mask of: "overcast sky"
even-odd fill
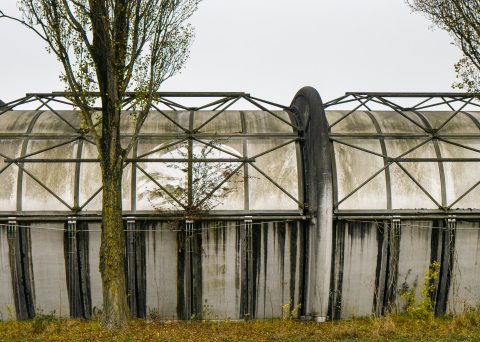
[[[288,105],[298,89],[307,85],[316,87],[325,102],[338,97],[347,91],[382,91],[431,92],[452,91],[451,85],[455,80],[453,65],[461,56],[460,50],[451,44],[452,40],[444,31],[430,29],[430,22],[421,15],[412,14],[402,0],[204,0],[191,20],[196,29],[196,39],[191,49],[191,57],[182,73],[164,83],[160,91],[244,91],[258,97]],[[61,68],[55,57],[46,53],[43,41],[19,24],[0,19],[0,99],[6,102],[21,97],[28,92],[42,92],[60,91],[65,88],[58,78]],[[0,9],[7,14],[19,14],[15,0],[0,0]]]

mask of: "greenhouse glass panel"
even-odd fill
[[[239,111],[225,111],[221,113],[218,111],[196,111],[194,114],[194,120],[193,124],[194,130],[201,134],[202,133],[217,134],[226,133],[235,134],[239,133],[243,133],[242,127],[241,116]]]
[[[5,157],[12,158],[19,156],[20,154],[23,142],[21,140],[13,139],[2,139],[0,142],[0,150],[2,155],[0,155],[0,170],[4,170],[0,174],[0,208],[5,211],[15,211],[17,204],[17,187],[18,167],[12,164],[5,163]]]
[[[246,124],[246,133],[293,133],[293,127],[286,123],[291,123],[289,115],[284,111],[272,111],[278,118],[270,113],[263,111],[244,111],[245,118]],[[278,119],[281,118],[282,120]]]
[[[384,167],[384,162],[383,158],[340,143],[334,142],[335,159],[337,190],[337,195],[338,201],[342,201],[345,197],[358,188],[356,192],[344,202],[339,205],[339,209],[386,209],[386,188],[385,171],[382,171],[365,185],[359,189],[363,183],[373,176]],[[382,153],[380,144],[378,140],[342,139],[347,144],[380,154]]]
[[[386,133],[424,133],[424,131],[421,127],[425,127],[423,123],[422,123],[420,128],[417,124],[417,119],[413,122],[409,120],[411,118],[407,115],[408,119],[401,116],[396,112],[392,111],[386,112],[388,111],[373,111],[369,113],[371,113],[375,118],[380,128],[381,132]]]
[[[32,133],[37,133],[44,134],[48,133],[65,134],[70,134],[75,133],[78,128],[80,128],[81,120],[79,116],[78,112],[70,111],[62,111],[61,114],[57,112],[58,114],[52,111],[43,111],[35,122]],[[59,114],[63,119],[63,120],[59,118]]]
[[[376,133],[375,127],[373,126],[372,121],[368,115],[364,112],[360,111],[356,111],[352,113],[349,111],[327,111],[326,113],[327,119],[330,125],[331,125],[338,121],[331,129],[331,133]]]
[[[5,133],[13,134],[14,133],[26,133],[32,121],[39,113],[38,111],[8,111],[0,115],[0,132]]]
[[[160,133],[170,134],[173,133],[182,133],[184,132],[181,127],[188,129],[189,116],[189,112],[185,111],[174,112],[174,111],[169,110],[160,112],[158,111],[150,111],[143,125],[141,130],[141,134]],[[171,121],[174,120],[178,125],[175,124]]]
[[[101,172],[100,163],[81,163],[79,178],[80,185],[79,200],[79,204],[83,209],[85,211],[97,211],[102,209],[102,192],[96,193],[102,188]],[[85,141],[82,148],[82,158],[95,159],[98,157],[98,151],[95,145]],[[85,203],[90,200],[87,204]]]

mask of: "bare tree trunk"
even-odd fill
[[[102,234],[100,253],[100,271],[102,280],[103,298],[103,306],[102,325],[107,328],[111,329],[122,328],[127,328],[130,320],[129,310],[126,298],[125,259],[125,237],[123,229],[122,208],[122,196],[121,187],[122,173],[123,169],[121,165],[109,168],[104,164],[102,168],[103,188],[103,211]]]

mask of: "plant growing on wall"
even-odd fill
[[[416,300],[416,290],[418,285],[416,279],[412,287],[405,283],[404,283],[400,291],[401,298],[405,299],[406,301],[404,308],[407,313],[415,317],[424,319],[433,317],[434,314],[435,302],[432,298],[435,289],[435,285],[434,281],[438,278],[439,274],[440,262],[434,261],[429,267],[426,272],[425,275],[421,290],[421,296],[419,300]]]
[[[244,180],[241,176],[240,162],[231,161],[227,158],[222,161],[209,161],[209,159],[223,159],[221,150],[226,150],[235,155],[236,151],[224,145],[224,141],[216,139],[201,145],[194,146],[187,141],[180,143],[166,153],[167,158],[184,158],[186,162],[166,163],[160,170],[150,171],[151,176],[162,181],[163,189],[156,187],[151,189],[147,189],[149,201],[155,209],[166,215],[178,215],[188,219],[194,219],[202,215],[206,215],[211,210],[224,203],[224,200],[233,194]],[[195,162],[189,162],[192,158]]]
[[[102,325],[109,328],[123,328],[129,325],[129,311],[126,298],[125,273],[125,239],[123,231],[121,184],[124,162],[135,142],[155,97],[155,93],[164,81],[178,72],[185,65],[194,35],[192,27],[183,23],[196,11],[199,0],[18,0],[19,7],[23,13],[23,19],[9,16],[0,11],[0,17],[14,20],[33,30],[46,43],[48,51],[54,54],[64,67],[61,78],[65,83],[69,97],[78,109],[84,124],[79,133],[88,133],[96,145],[103,183],[102,228],[100,255],[100,270],[102,281],[103,303]],[[134,132],[125,144],[121,144],[120,117],[126,91],[136,91],[133,120]],[[91,107],[98,96],[101,102],[99,112]]]

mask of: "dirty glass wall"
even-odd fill
[[[125,166],[122,187],[127,247],[126,271],[129,303],[133,316],[169,319],[212,318],[277,317],[282,315],[281,305],[286,302],[301,303],[303,294],[304,229],[302,204],[303,188],[298,136],[287,111],[169,111],[151,111]],[[101,180],[96,148],[88,134],[79,131],[81,123],[77,112],[45,110],[31,111],[12,110],[0,115],[0,214],[2,218],[0,236],[0,318],[32,318],[38,308],[47,313],[55,309],[57,315],[89,318],[100,313],[102,303],[98,253],[100,244]],[[208,215],[187,220],[176,217],[187,203],[188,170],[206,175],[218,172],[214,186],[221,195],[211,205]],[[133,131],[132,116],[126,111],[121,119],[125,143]],[[209,194],[195,187],[200,200]],[[204,159],[216,160],[208,163]]]
[[[175,187],[187,177],[183,168],[173,168],[174,165],[187,165],[179,162],[163,162],[162,159],[187,159],[182,150],[188,140],[193,151],[193,158],[205,158],[225,160],[232,170],[240,168],[225,184],[235,188],[228,200],[222,201],[214,209],[218,211],[241,212],[279,212],[300,214],[302,190],[298,168],[300,157],[297,150],[297,135],[290,126],[269,113],[258,111],[226,111],[217,116],[215,112],[164,111],[151,113],[143,126],[138,142],[129,157],[136,158],[136,163],[127,163],[124,170],[123,189],[123,207],[126,212],[152,211],[155,207],[162,210],[172,210],[171,201],[160,203],[151,194],[159,186],[148,176],[155,175],[164,187]],[[2,189],[0,196],[1,213],[27,212],[31,211],[60,212],[79,208],[83,212],[98,212],[101,208],[101,181],[99,164],[91,161],[99,156],[90,137],[79,134],[80,121],[77,112],[27,111],[10,111],[0,115],[0,136],[1,165],[0,182]],[[130,115],[126,112],[121,123],[126,141],[133,128]],[[275,114],[286,121],[290,121],[289,114],[281,111]],[[203,151],[208,144],[214,144],[214,148]],[[185,131],[194,131],[192,140]],[[222,163],[210,163],[220,169]],[[13,162],[17,158],[25,158],[20,162]],[[251,163],[243,162],[250,157]],[[81,159],[91,159],[83,163]]]
[[[336,173],[335,202],[337,211],[364,211],[434,209],[445,207],[449,209],[459,209],[478,208],[478,197],[480,188],[475,186],[480,176],[480,170],[473,159],[479,157],[480,145],[478,138],[480,131],[478,126],[479,112],[460,112],[448,121],[454,112],[438,111],[402,112],[406,118],[393,111],[356,111],[330,128],[334,151],[334,168]],[[333,123],[345,116],[349,111],[326,111],[328,122]],[[406,159],[401,163],[393,162],[395,158]],[[447,158],[445,162],[437,162],[435,158]],[[435,140],[427,131],[435,131]],[[379,138],[376,134],[383,134],[383,138]],[[464,193],[474,186],[471,192]],[[459,162],[462,157],[467,160]],[[453,157],[458,160],[448,160]],[[413,161],[420,158],[425,160]]]

